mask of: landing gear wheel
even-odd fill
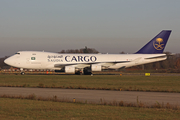
[[[84,75],[91,75],[92,73],[90,69],[84,69],[83,73],[84,71]]]
[[[24,75],[26,73],[22,72],[21,71],[21,75]]]
[[[80,71],[79,71],[74,74],[78,75],[83,75],[84,73]]]

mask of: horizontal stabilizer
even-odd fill
[[[163,56],[159,56],[146,58],[144,59],[153,59],[162,58],[166,58],[168,56],[164,55]]]

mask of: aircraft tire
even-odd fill
[[[22,72],[21,71],[21,75],[24,75],[26,73]]]

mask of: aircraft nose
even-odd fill
[[[12,60],[9,58],[8,58],[4,60],[4,63],[8,64],[6,65],[11,65],[12,64]]]

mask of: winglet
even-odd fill
[[[137,52],[135,53],[138,54],[150,54],[163,53],[165,47],[171,32],[171,30],[164,30],[162,31],[149,42]]]

